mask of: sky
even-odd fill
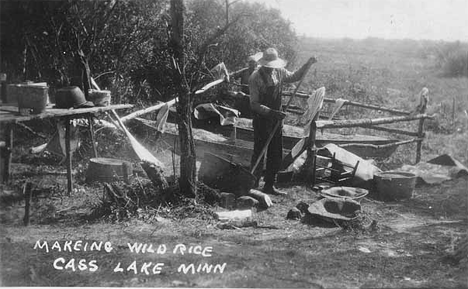
[[[341,38],[346,37],[360,39],[368,37],[376,37],[390,39],[423,39],[453,41],[457,40],[468,41],[468,0],[243,0],[247,2],[261,2],[269,6],[280,10],[284,18],[289,19],[292,23],[298,35],[304,35],[313,37],[334,38]]]

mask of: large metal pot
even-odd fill
[[[415,188],[416,182],[416,175],[411,173],[406,172],[392,171],[385,172],[380,172],[375,174],[374,177],[377,193],[379,199],[388,201],[404,199],[411,198],[413,194]]]
[[[84,94],[80,88],[76,86],[71,86],[67,87],[61,88],[56,91],[55,99],[56,103],[56,108],[73,108],[92,107],[94,106],[92,102],[87,101]]]

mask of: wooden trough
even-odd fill
[[[377,136],[357,134],[344,135],[325,132],[317,133],[316,146],[324,146],[330,143],[333,143],[344,148],[349,151],[364,158],[387,158],[398,148],[394,144],[400,141]],[[237,118],[236,127],[231,126],[220,126],[219,122],[201,121],[196,121],[194,127],[216,133],[230,138],[235,128],[236,134],[236,140],[253,143],[253,128],[251,119],[241,118]],[[291,150],[294,146],[303,136],[303,129],[295,126],[287,125],[283,125],[283,145],[286,150]]]

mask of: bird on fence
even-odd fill
[[[428,94],[429,90],[425,87],[424,87],[419,94],[420,99],[420,103],[419,104],[411,113],[411,115],[415,115],[423,113],[425,113],[429,99]]]

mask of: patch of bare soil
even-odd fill
[[[289,193],[286,197],[273,196],[274,206],[267,210],[255,212],[258,227],[220,229],[211,212],[221,209],[215,206],[201,206],[200,202],[190,202],[175,206],[162,206],[139,211],[124,218],[92,218],[92,212],[101,204],[105,191],[102,184],[86,185],[78,183],[70,196],[64,193],[65,175],[58,171],[54,174],[36,166],[25,166],[15,170],[16,185],[12,187],[9,198],[2,198],[0,220],[1,286],[104,286],[151,287],[271,287],[326,288],[468,288],[467,266],[452,257],[458,240],[467,234],[468,179],[459,179],[436,186],[417,187],[413,199],[398,202],[386,203],[371,199],[361,200],[364,219],[368,222],[375,221],[373,226],[339,227],[335,224],[286,220],[286,213],[301,201],[311,203],[319,197],[316,193],[303,184],[285,184],[283,188]],[[22,184],[27,179],[36,183],[29,226],[23,226],[24,203],[20,193]],[[146,244],[146,252],[134,253],[128,246]],[[100,250],[88,250],[93,242],[104,242]],[[48,244],[49,253],[45,248],[44,241]]]

